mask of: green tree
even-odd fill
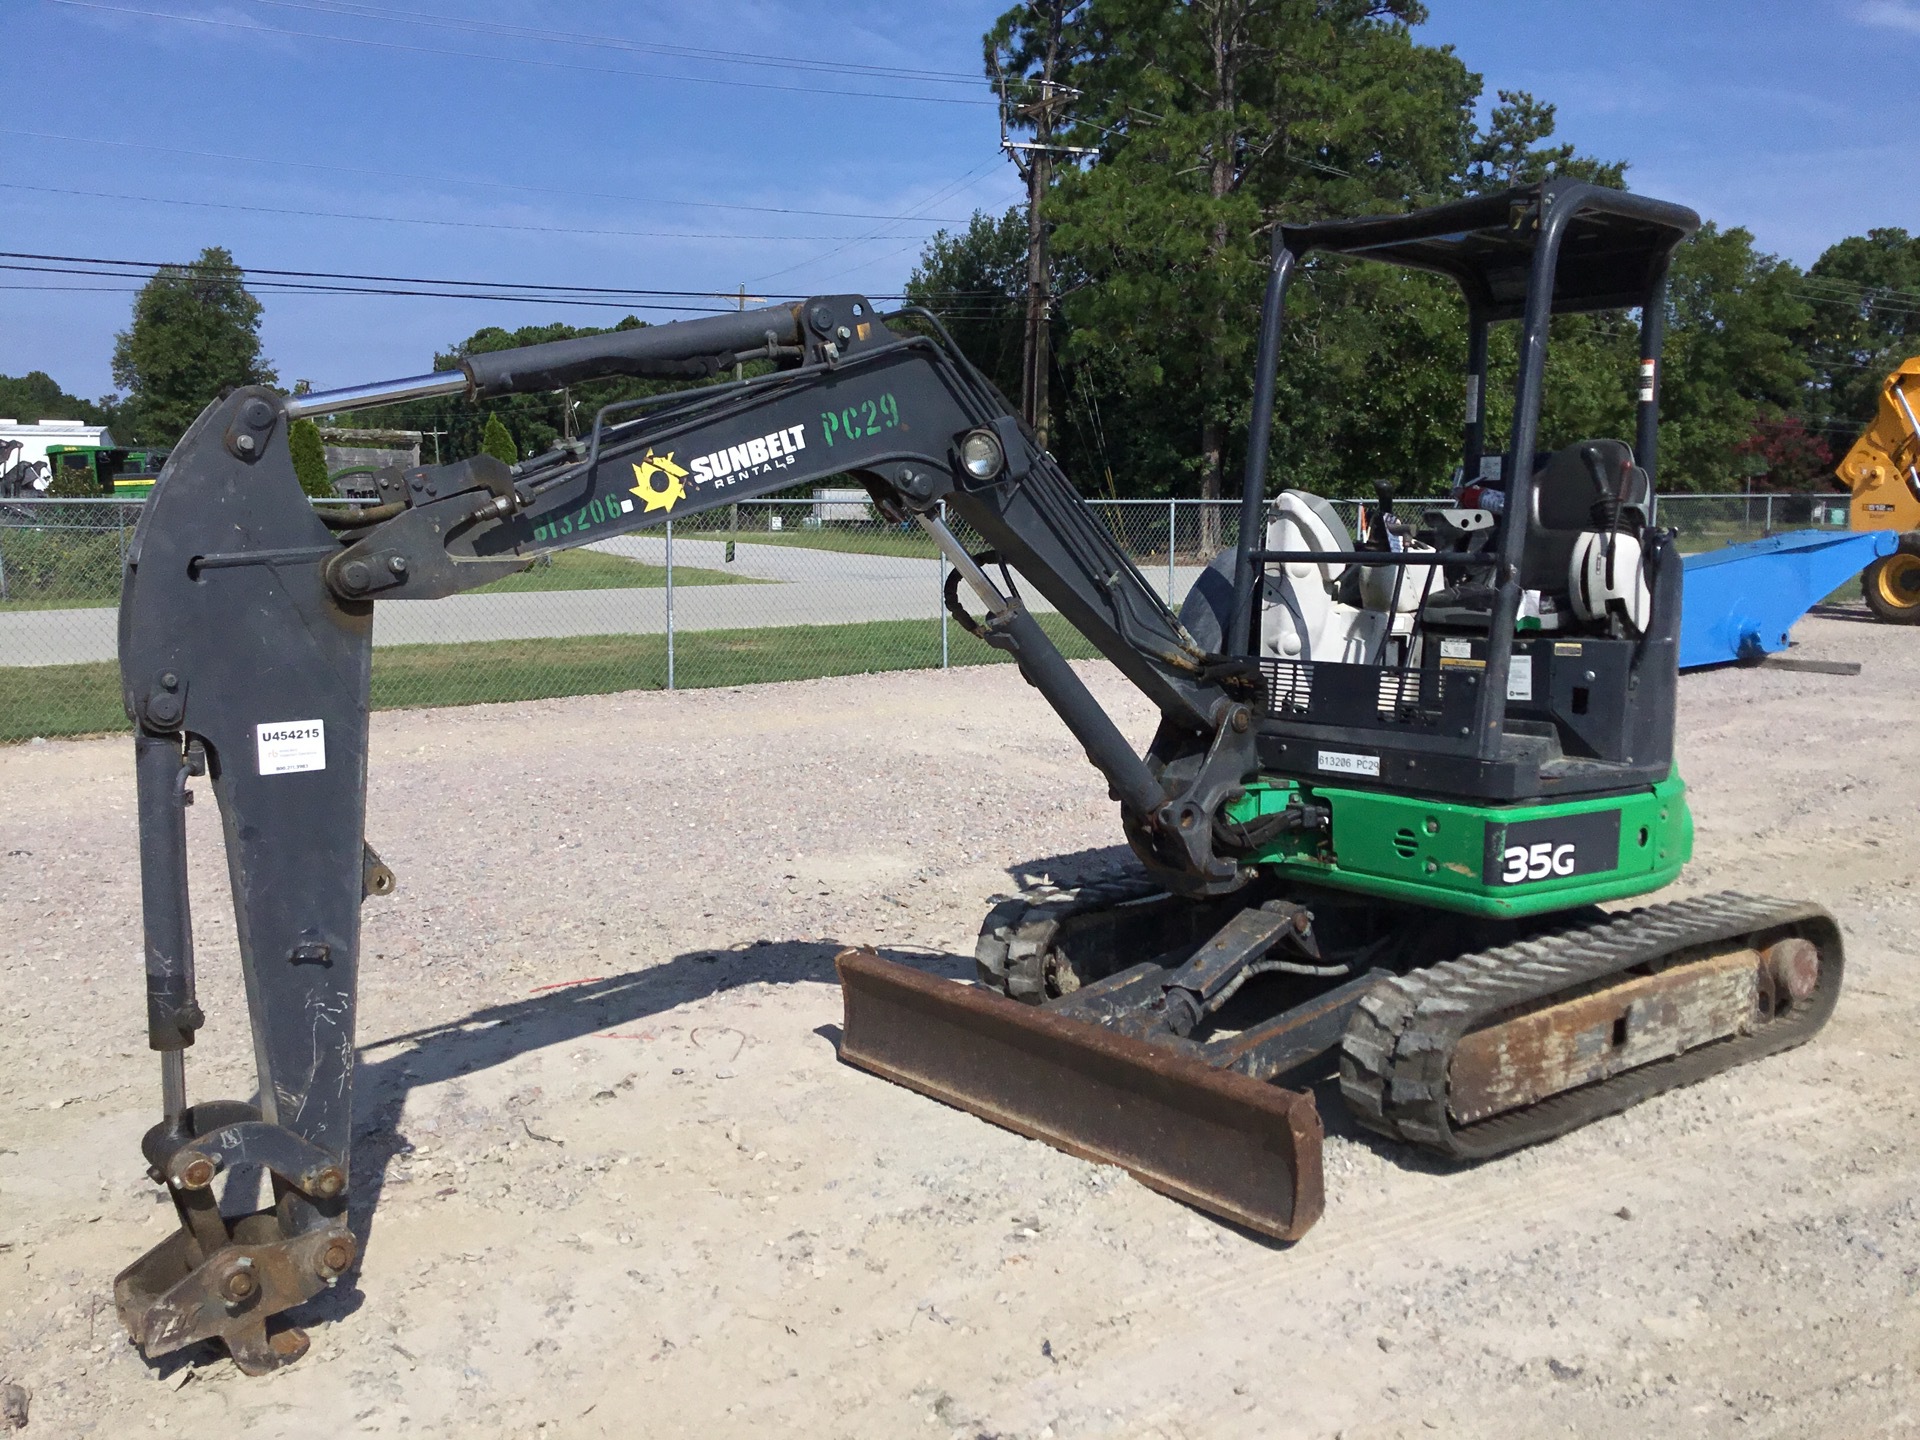
[[[1603,162],[1578,155],[1573,145],[1542,146],[1556,131],[1556,106],[1537,100],[1530,92],[1500,90],[1485,131],[1471,147],[1472,158],[1466,176],[1468,188],[1478,194],[1559,178],[1571,178],[1616,188],[1624,186],[1627,167],[1624,162]]]
[[[277,376],[262,356],[259,333],[262,305],[243,285],[243,274],[227,250],[210,246],[191,264],[163,266],[136,296],[130,328],[117,336],[112,359],[113,378],[127,393],[124,422],[129,433],[115,438],[172,445],[208,403],[238,386],[272,384]]]
[[[1920,236],[1891,226],[1844,239],[1827,249],[1808,270],[1803,288],[1811,314],[1800,338],[1814,371],[1808,406],[1836,449],[1843,452],[1859,430],[1873,419],[1884,378],[1904,359],[1920,352]]]
[[[1018,207],[997,218],[976,211],[965,231],[954,235],[942,229],[930,239],[904,290],[909,301],[934,311],[962,352],[995,383],[1004,396],[1015,397],[1020,393],[1027,227]]]
[[[310,418],[302,418],[294,421],[289,430],[288,440],[295,472],[303,491],[312,497],[333,497],[336,492],[329,480],[322,438],[317,423]]]
[[[479,452],[498,458],[509,466],[518,463],[519,453],[512,435],[496,414],[488,414]]]
[[[1709,223],[1676,254],[1672,275],[1670,327],[1661,396],[1662,426],[1661,487],[1704,491],[1737,487],[1742,477],[1741,449],[1759,429],[1799,410],[1813,371],[1794,339],[1812,318],[1802,294],[1802,275],[1792,263],[1756,250],[1751,233],[1739,227],[1722,230]]]
[[[1410,27],[1425,16],[1416,0],[1086,0],[1065,10],[1065,81],[1077,91],[1066,141],[1095,149],[1093,161],[1059,175],[1047,200],[1063,310],[1063,420],[1050,439],[1075,474],[1117,473],[1117,487],[1134,493],[1224,495],[1244,458],[1259,303],[1274,225],[1341,215],[1385,213],[1564,177],[1621,187],[1627,167],[1554,142],[1555,106],[1525,91],[1500,91],[1480,123],[1481,82],[1450,48],[1417,44]],[[1297,274],[1289,299],[1274,439],[1274,483],[1356,494],[1381,477],[1414,494],[1436,490],[1457,462],[1465,318],[1457,291],[1436,277],[1318,255]],[[1755,251],[1750,234],[1708,227],[1676,255],[1670,303],[1662,483],[1693,488],[1727,487],[1776,450],[1781,474],[1805,470],[1810,448],[1766,443],[1805,403],[1809,369],[1793,343],[1801,278],[1791,265]],[[1633,433],[1638,317],[1605,314],[1557,316],[1552,328],[1541,443]],[[914,276],[923,296],[942,288],[984,292],[975,306],[953,306],[955,338],[982,369],[1003,376],[1018,316],[1017,215],[938,239]],[[988,36],[989,68],[1027,74],[1056,6],[1029,2],[1007,12]],[[1514,326],[1495,328],[1488,422],[1496,445],[1510,424]],[[1866,277],[1884,289],[1907,283],[1883,262]]]
[[[34,370],[21,377],[0,376],[0,415],[27,424],[43,419],[70,419],[89,424],[109,424],[108,413],[99,405],[68,394],[46,372]]]
[[[1070,359],[1104,370],[1131,405],[1188,417],[1190,439],[1156,446],[1151,464],[1188,472],[1202,497],[1222,497],[1235,439],[1244,434],[1252,351],[1271,222],[1306,215],[1370,210],[1441,195],[1465,164],[1476,83],[1451,53],[1413,44],[1405,23],[1425,18],[1413,0],[1192,0],[1094,0],[1075,18],[1069,82],[1081,90],[1078,142],[1099,145],[1098,164],[1062,176],[1056,246],[1088,279],[1067,301]]]

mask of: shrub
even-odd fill
[[[482,453],[494,456],[510,466],[518,462],[518,451],[512,435],[496,414],[489,414],[484,430],[481,449]]]
[[[322,440],[317,424],[310,417],[293,421],[288,438],[293,466],[302,489],[310,497],[333,497],[337,493],[329,480]]]

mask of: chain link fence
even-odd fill
[[[948,617],[942,596],[949,568],[919,528],[886,523],[860,490],[827,490],[806,498],[746,502],[552,556],[520,574],[450,599],[377,605],[372,699],[376,707],[451,705],[637,689],[688,688],[1005,661]],[[115,657],[120,571],[142,501],[0,500],[0,741],[124,728]],[[1177,609],[1202,566],[1237,540],[1237,504],[1189,500],[1093,501],[1088,506],[1160,595]],[[1661,496],[1656,519],[1679,530],[1683,550],[1707,549],[1783,529],[1846,524],[1844,496]],[[1095,652],[1028,587],[1022,595],[1070,657]],[[1364,501],[1335,500],[1333,505],[1352,531]],[[956,535],[972,551],[984,543],[950,516]]]

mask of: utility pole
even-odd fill
[[[1000,93],[1001,147],[1015,165],[1028,190],[1028,248],[1022,360],[1021,411],[1043,449],[1048,445],[1052,299],[1044,200],[1051,180],[1053,156],[1095,154],[1091,148],[1055,144],[1057,113],[1080,92],[1053,79],[1060,59],[1063,22],[1071,0],[1036,0],[1032,8],[1042,12],[1046,38],[1038,76],[1018,82],[1031,88],[1031,94],[1016,103],[1009,100],[1007,79],[997,46],[988,44],[987,59]],[[1035,139],[1030,142],[1013,141],[1008,134],[1009,114],[1033,128]]]
[[[746,307],[747,298],[745,283],[741,282],[737,297],[737,310],[743,314]],[[736,383],[741,382],[744,378],[742,362],[736,361],[734,368]]]
[[[739,527],[739,504],[736,500],[729,506],[729,536],[725,546],[724,557],[726,563],[732,563],[735,559]],[[764,301],[764,297],[748,297],[745,284],[741,281],[736,298],[738,311],[744,312],[750,298],[757,303]],[[736,384],[744,380],[744,368],[742,362],[736,361],[734,371]]]

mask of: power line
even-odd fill
[[[824,235],[785,236],[731,232],[636,231],[603,228],[519,225],[497,222],[461,221],[254,205],[138,195],[0,181],[0,188],[46,194],[310,218],[324,218],[462,229],[497,230],[510,232],[659,239],[692,239],[771,242],[803,241],[856,240],[863,237]],[[892,224],[919,218],[905,215]]]
[[[725,291],[565,285],[544,282],[479,280],[236,266],[246,283],[264,287],[278,281],[358,281],[380,286],[464,287],[444,298],[507,299],[506,292],[541,292],[525,297],[555,303],[577,303],[569,297],[592,297],[594,303],[638,303],[650,306],[654,297],[673,299],[712,299],[732,301],[735,297]],[[104,278],[149,279],[160,269],[191,270],[193,261],[158,261],[21,252],[0,252],[0,262],[34,262],[0,264],[0,269]],[[923,298],[962,302],[952,308],[973,307],[999,296],[997,291],[923,291]],[[362,291],[345,286],[330,288],[340,293],[400,294],[434,292],[369,289]],[[774,301],[806,298],[800,291],[768,295]],[[869,294],[868,299],[905,300],[903,293]]]
[[[732,298],[719,291],[646,289],[635,287],[564,286],[533,282],[486,281],[341,272],[321,272],[236,265],[245,275],[324,280],[349,280],[398,284],[463,286],[520,290],[536,290],[608,296],[664,296],[676,298]],[[114,266],[150,271],[173,267],[187,269],[194,261],[155,261],[43,254],[28,252],[0,252],[0,259],[80,266]],[[90,273],[77,271],[57,273]]]
[[[382,50],[476,60],[491,64],[507,63],[550,69],[612,75],[649,82],[685,83],[848,98],[897,100],[968,106],[987,106],[995,102],[950,96],[908,94],[683,75],[544,59],[514,54],[491,54],[292,29],[106,3],[101,0],[52,0],[56,5],[179,22],[279,37],[311,39]]]
[[[726,308],[718,305],[686,305],[653,300],[617,301],[554,296],[403,289],[368,286],[338,286],[296,282],[254,281],[246,283],[249,290],[273,294],[302,295],[342,295],[455,299],[510,303],[537,303],[552,306],[566,305],[632,311],[639,309],[706,314]],[[139,294],[144,286],[91,286],[56,284],[24,285],[0,285],[0,289]],[[103,274],[75,270],[51,272],[103,278],[135,279],[144,277]],[[30,270],[35,267],[0,265],[0,271]]]
[[[375,168],[357,167],[279,157],[250,156],[140,142],[0,127],[0,134],[70,143],[110,146],[237,163],[268,165],[278,169],[295,168],[452,186],[464,186],[559,196],[574,199],[601,199],[632,203],[827,218],[844,218],[862,220],[890,220],[900,217],[868,212],[852,212],[628,195],[606,192],[429,175]],[[936,223],[958,224],[967,223],[957,218]]]

